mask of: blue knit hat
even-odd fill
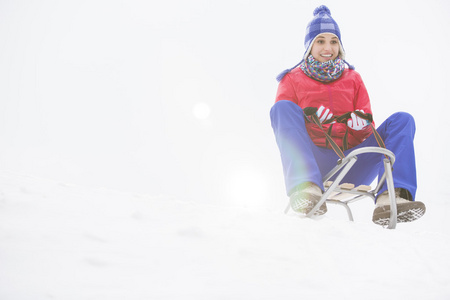
[[[288,73],[293,69],[300,65],[309,55],[314,41],[319,34],[324,33],[329,33],[333,34],[338,37],[339,41],[340,50],[339,51],[339,57],[348,65],[350,69],[354,69],[354,67],[348,64],[345,60],[345,52],[341,40],[341,36],[339,26],[331,16],[331,12],[325,5],[321,5],[314,10],[313,14],[314,16],[307,26],[304,44],[306,49],[301,62],[296,65],[292,68],[284,71],[277,76],[277,80],[280,81]]]
[[[333,34],[338,37],[340,44],[340,51],[339,55],[341,59],[345,60],[345,53],[342,46],[340,30],[338,25],[335,21],[331,16],[330,10],[324,5],[323,5],[316,8],[313,13],[314,17],[307,26],[306,30],[305,41],[304,43],[306,51],[302,59],[306,59],[310,52],[313,42],[319,34],[324,33],[329,33]]]

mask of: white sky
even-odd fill
[[[305,29],[316,6],[325,3],[340,26],[347,59],[362,76],[369,91],[377,125],[395,111],[409,111],[417,121],[416,149],[419,175],[418,198],[450,178],[446,146],[449,91],[448,31],[450,23],[450,4],[446,1],[305,1],[229,1],[183,0],[161,1],[128,0],[4,1],[0,1],[0,169],[59,180],[67,183],[132,191],[154,195],[163,194],[185,199],[254,204],[256,200],[265,203],[285,198],[281,166],[268,115],[277,87],[275,76],[281,71],[296,64],[304,52],[303,43]]]

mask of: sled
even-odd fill
[[[377,194],[386,181],[390,202],[390,217],[388,229],[395,229],[397,222],[397,207],[396,203],[392,172],[395,156],[391,151],[384,148],[376,147],[364,147],[351,152],[345,157],[339,160],[337,165],[323,178],[323,181],[325,190],[320,200],[316,205],[305,217],[312,217],[321,206],[325,202],[342,206],[346,209],[350,221],[354,221],[352,212],[350,208],[349,204],[362,199],[371,199],[374,201]],[[366,153],[378,153],[385,156],[383,160],[385,173],[378,180],[377,186],[373,189],[369,186],[364,185],[356,187],[351,183],[340,183],[343,179],[357,161],[358,156]],[[287,206],[285,213],[289,212],[290,206],[290,201]],[[336,173],[337,175],[334,181],[329,181]]]

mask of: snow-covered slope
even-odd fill
[[[355,223],[347,221],[345,213],[340,207],[330,206],[329,213],[319,220],[303,219],[282,213],[283,208],[251,207],[234,207],[184,201],[164,196],[148,196],[101,189],[92,189],[26,176],[2,172],[0,178],[0,300],[83,299],[107,300],[116,299],[309,299],[448,299],[450,295],[450,262],[448,255],[450,248],[449,220],[444,213],[449,210],[449,204],[438,200],[428,205],[429,212],[419,221],[409,224],[399,224],[396,230],[386,230],[369,222],[372,203],[354,203]]]

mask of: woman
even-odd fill
[[[326,5],[314,9],[314,17],[307,27],[305,42],[306,51],[301,62],[292,68],[284,71],[276,78],[280,81],[275,103],[271,110],[272,125],[281,155],[285,179],[286,189],[292,209],[301,214],[307,214],[320,200],[323,190],[322,177],[334,167],[339,158],[337,152],[342,150],[344,154],[361,147],[379,146],[372,132],[372,113],[368,94],[360,75],[346,61],[339,28]],[[393,173],[398,215],[397,222],[409,222],[420,218],[425,212],[425,206],[422,202],[414,201],[417,187],[414,148],[413,142],[415,131],[415,124],[412,115],[402,112],[391,115],[377,130],[387,148],[397,156]],[[370,185],[376,177],[384,172],[382,157],[378,154],[363,154],[343,180],[346,182]],[[373,216],[373,222],[382,225],[388,225],[390,212],[390,203],[386,183],[377,196],[376,205]],[[325,203],[315,213],[319,215],[326,213],[327,208]],[[334,142],[338,147],[339,151],[331,149]],[[332,140],[326,138],[326,131]],[[343,114],[349,117],[343,119]]]

